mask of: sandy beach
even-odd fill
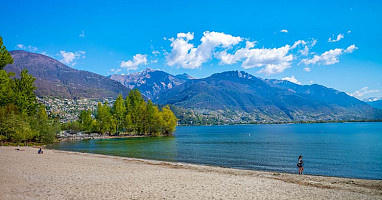
[[[173,163],[109,156],[51,150],[44,150],[44,155],[39,155],[36,148],[29,147],[22,151],[16,151],[14,147],[0,147],[0,189],[0,199],[382,199],[382,181],[303,175],[247,170],[242,170],[178,163]]]

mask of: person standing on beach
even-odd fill
[[[300,175],[303,174],[303,169],[304,171],[303,164],[302,155],[300,155],[298,159],[298,161],[297,165],[299,168],[299,173]]]

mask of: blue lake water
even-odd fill
[[[305,173],[308,174],[371,179],[382,179],[382,123],[376,122],[368,123],[336,123],[314,124],[290,124],[256,125],[208,126],[178,127],[174,137],[125,138],[111,139],[86,140],[71,142],[64,142],[52,145],[51,148],[62,150],[74,151],[139,158],[220,166],[244,169],[251,169],[295,173],[299,172],[296,165],[299,155],[303,155]]]

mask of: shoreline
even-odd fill
[[[298,172],[296,168],[296,173],[279,171],[266,170],[254,169],[238,168],[221,166],[196,163],[191,163],[176,161],[157,160],[153,159],[145,158],[127,157],[119,156],[104,154],[92,153],[76,151],[64,150],[59,150],[51,148],[46,148],[45,146],[45,149],[54,151],[62,153],[75,153],[88,155],[93,156],[91,155],[98,156],[112,157],[123,159],[128,159],[134,161],[140,161],[149,163],[152,162],[157,162],[166,163],[170,165],[172,164],[177,165],[175,164],[185,165],[200,166],[216,168],[229,169],[235,170],[252,171],[259,173],[276,173],[290,175],[298,175]],[[332,178],[349,179],[364,180],[377,181],[381,181],[382,183],[382,179],[373,179],[352,177],[338,176],[316,175],[318,174],[303,174],[303,176],[321,177],[326,178]],[[151,137],[149,136],[139,136],[142,137]],[[30,148],[38,148],[34,146]],[[101,138],[104,139],[110,139],[108,138]]]
[[[382,119],[379,119],[375,120],[363,120],[345,121],[300,121],[282,122],[277,122],[259,123],[242,123],[224,124],[214,124],[206,125],[208,124],[202,125],[191,125],[185,124],[177,125],[178,128],[178,126],[182,127],[195,126],[195,127],[200,126],[228,126],[233,125],[231,126],[238,125],[269,125],[288,124],[325,124],[344,123],[363,123],[378,122],[382,122]]]
[[[23,151],[17,151],[12,147],[0,147],[0,158],[4,163],[0,167],[3,173],[0,174],[0,186],[5,193],[0,194],[0,199],[15,199],[19,198],[46,199],[47,196],[54,199],[81,198],[89,199],[110,198],[114,195],[115,198],[136,199],[157,199],[161,198],[172,199],[201,199],[221,198],[226,199],[239,198],[243,199],[256,198],[288,199],[292,198],[303,199],[330,199],[334,198],[345,199],[382,199],[382,180],[359,179],[309,175],[302,175],[274,172],[238,169],[192,164],[142,159],[87,153],[46,149],[42,155],[37,155],[37,148],[28,147]],[[107,193],[112,196],[103,196]]]

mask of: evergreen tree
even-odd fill
[[[14,92],[13,90],[14,86],[14,81],[11,79],[14,75],[14,73],[8,73],[4,70],[0,70],[0,107],[8,104],[14,102],[15,98]]]
[[[13,63],[13,59],[3,44],[2,38],[0,36],[0,137],[2,141],[5,140],[11,141],[19,143],[23,141],[27,144],[31,140],[47,143],[53,142],[58,131],[58,122],[49,119],[45,109],[42,105],[37,104],[37,100],[33,90],[37,89],[34,85],[35,78],[24,69],[20,74],[20,78],[14,78],[14,73],[8,73],[3,69],[5,65]]]
[[[0,35],[0,70],[4,70],[3,69],[7,64],[11,64],[13,63],[13,59],[11,55],[7,50],[5,46],[3,44],[3,39]]]
[[[29,115],[33,115],[36,111],[37,107],[37,101],[36,96],[33,91],[37,88],[34,85],[35,78],[32,75],[31,76],[25,68],[20,74],[20,79],[14,79],[14,86],[13,90],[15,94],[15,101],[16,105],[20,110],[23,113],[25,113]]]

